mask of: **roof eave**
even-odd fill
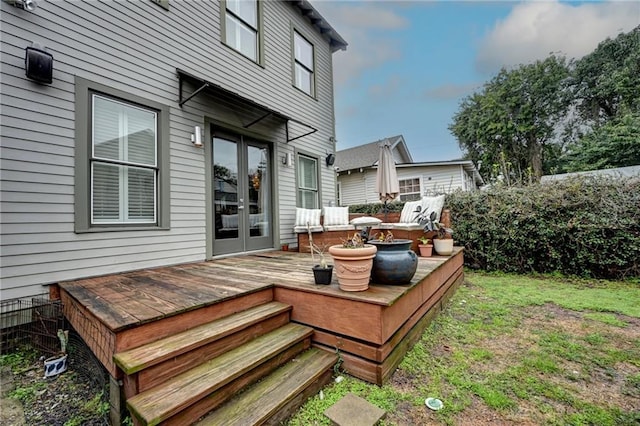
[[[340,35],[316,9],[311,4],[308,0],[288,0],[292,5],[298,8],[303,16],[309,19],[310,23],[317,28],[321,35],[329,37],[330,42],[330,46],[333,54],[334,53],[339,50],[346,50],[348,44]]]

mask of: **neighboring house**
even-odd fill
[[[346,43],[308,1],[176,1],[162,0],[90,2],[70,1],[38,1],[34,11],[24,9],[21,0],[2,0],[1,113],[1,300],[44,293],[47,284],[78,278],[208,259],[218,256],[273,248],[294,240],[295,206],[319,207],[335,199],[335,172],[325,161],[326,154],[335,152],[332,53],[346,49]],[[48,75],[48,54],[53,56],[52,75]]]
[[[449,193],[456,190],[471,191],[478,189],[484,182],[472,161],[468,160],[461,160],[414,163],[402,135],[389,138],[337,152],[336,157],[336,163],[338,178],[338,202],[344,206],[379,202],[379,198],[375,187],[380,144],[386,141],[391,142],[392,150],[396,164],[400,190],[399,201],[415,200],[427,195]]]

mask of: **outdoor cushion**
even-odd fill
[[[350,231],[355,230],[355,225],[345,224],[343,225],[325,225],[324,228],[325,231]]]
[[[296,208],[296,215],[295,226],[320,226],[320,221],[321,209],[314,209]]]
[[[321,209],[312,209],[296,208],[296,219],[294,227],[294,232],[297,233],[308,232],[309,230],[312,232],[321,232],[324,230],[320,223],[320,219]]]
[[[399,223],[415,223],[416,215],[417,217],[416,209],[418,206],[422,206],[423,200],[418,200],[416,201],[412,201],[406,202],[401,212]]]
[[[349,225],[349,207],[324,207],[324,218],[323,223],[325,226],[344,225]]]
[[[435,211],[436,215],[435,221],[438,222],[440,221],[441,212],[444,206],[445,195],[441,195],[439,196],[427,197],[423,197],[422,202],[422,210],[427,212],[427,215],[430,215],[432,211]]]
[[[374,226],[379,224],[383,221],[379,219],[374,217],[362,216],[364,217],[361,217],[355,218],[350,221],[351,224],[355,226]]]

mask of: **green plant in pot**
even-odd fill
[[[368,289],[372,266],[373,266],[373,259],[376,255],[377,249],[374,245],[366,244],[360,233],[357,232],[345,239],[342,244],[330,246],[329,251],[333,258],[339,285],[341,290],[353,292],[356,291],[364,291]]]
[[[327,285],[331,284],[333,268],[333,265],[328,264],[324,255],[325,250],[326,246],[319,247],[318,245],[311,243],[310,247],[312,254],[312,258],[314,252],[318,254],[320,258],[319,263],[313,266],[312,271],[313,269],[315,283],[321,285]]]
[[[416,210],[416,222],[421,225],[425,234],[432,235],[433,245],[436,253],[442,255],[451,255],[453,251],[453,230],[445,226],[436,220],[437,216],[436,212],[421,211],[420,205]]]
[[[432,256],[432,252],[433,248],[432,239],[425,236],[422,236],[416,239],[419,243],[418,246],[421,258],[422,257],[428,257]]]

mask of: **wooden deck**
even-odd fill
[[[60,283],[60,292],[66,316],[115,379],[122,375],[113,362],[114,354],[192,327],[195,323],[212,320],[274,300],[293,305],[291,320],[315,328],[313,344],[329,350],[342,352],[348,372],[371,382],[382,383],[393,371],[411,345],[421,334],[431,317],[462,280],[463,251],[457,248],[453,255],[420,258],[417,273],[410,284],[394,286],[372,284],[368,291],[353,293],[341,292],[334,273],[332,285],[315,285],[311,268],[313,262],[309,254],[279,251],[220,259],[206,262],[178,265]]]

